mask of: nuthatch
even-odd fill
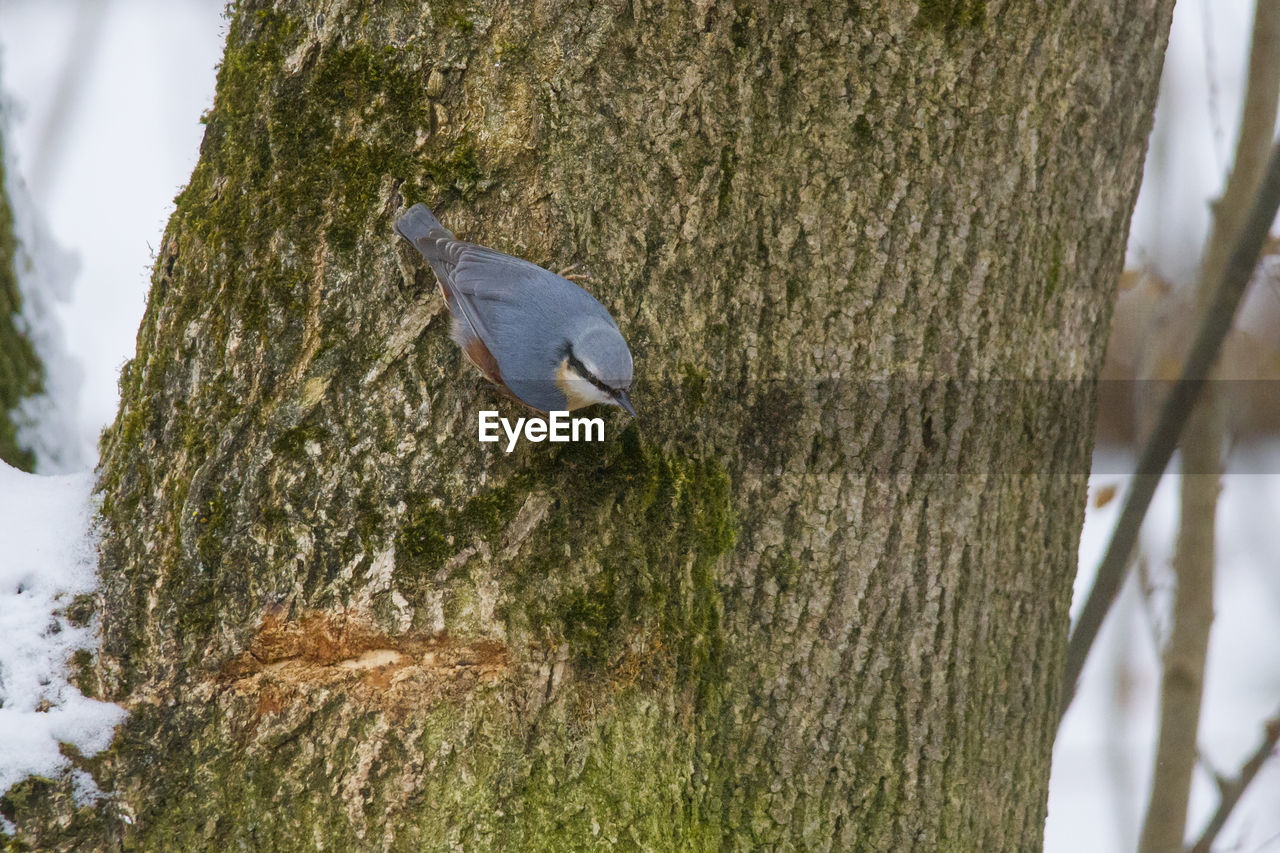
[[[451,335],[472,363],[505,393],[542,412],[573,410],[596,403],[615,404],[636,417],[628,396],[634,364],[627,345],[607,309],[575,283],[531,263],[476,244],[458,241],[423,204],[414,204],[396,223],[396,230],[426,258],[435,272],[453,322]]]

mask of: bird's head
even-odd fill
[[[557,383],[568,399],[570,410],[597,403],[604,403],[619,406],[635,418],[636,414],[628,396],[632,381],[633,365],[631,353],[619,330],[611,324],[593,323],[568,341],[558,374]]]

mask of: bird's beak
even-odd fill
[[[614,396],[617,403],[623,409],[633,418],[637,417],[636,411],[629,399],[627,392],[623,391],[617,391]]]

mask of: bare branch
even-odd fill
[[[36,197],[43,197],[49,188],[51,178],[58,166],[69,138],[67,130],[79,98],[82,94],[100,50],[107,9],[106,0],[80,0],[75,15],[75,26],[67,48],[66,57],[51,100],[51,107],[41,128],[28,181]]]
[[[1181,436],[1194,405],[1203,389],[1251,276],[1280,203],[1280,146],[1273,147],[1266,175],[1215,292],[1214,299],[1204,317],[1178,379],[1164,402],[1156,425],[1141,454],[1131,488],[1068,647],[1061,714],[1070,706],[1087,654],[1120,587],[1125,568],[1156,487]]]
[[[1176,585],[1168,645],[1163,656],[1159,734],[1150,796],[1139,848],[1140,853],[1174,850],[1181,845],[1186,829],[1186,814],[1192,773],[1195,765],[1206,654],[1213,615],[1214,536],[1219,477],[1215,474],[1184,474],[1182,478],[1182,513],[1174,562]],[[1217,414],[1212,399],[1204,399],[1189,429],[1183,451],[1185,460],[1191,453],[1200,455],[1199,464],[1216,467],[1219,461],[1221,431],[1213,424],[1205,424]]]
[[[1216,74],[1217,59],[1213,43],[1213,23],[1211,11],[1213,7],[1208,0],[1202,0],[1201,4],[1202,22],[1201,31],[1205,68],[1206,83],[1208,96],[1207,108],[1211,125],[1215,171],[1222,170],[1224,155],[1224,135],[1220,104],[1218,82]]]
[[[1232,781],[1222,773],[1208,758],[1203,750],[1198,750],[1196,760],[1197,767],[1212,779],[1216,788],[1221,796],[1225,787]]]
[[[1233,168],[1214,218],[1214,227],[1206,248],[1198,297],[1203,313],[1202,324],[1177,382],[1168,397],[1140,458],[1133,484],[1068,647],[1062,713],[1069,707],[1087,654],[1116,596],[1154,490],[1183,431],[1195,411],[1196,402],[1210,373],[1268,236],[1277,206],[1267,201],[1267,188],[1278,183],[1277,149],[1266,167],[1266,152],[1274,131],[1280,84],[1280,0],[1259,0],[1256,8],[1247,85]],[[1198,425],[1196,446],[1216,458],[1221,440],[1213,412],[1205,412]],[[1186,542],[1180,542],[1181,561],[1186,562]],[[1204,583],[1196,583],[1197,595],[1202,593]],[[1206,496],[1192,496],[1203,505]],[[1204,541],[1203,530],[1195,538]],[[1211,531],[1208,554],[1212,554]],[[1204,484],[1193,484],[1192,492]]]
[[[1245,763],[1234,780],[1223,780],[1219,782],[1221,797],[1219,806],[1195,845],[1190,849],[1190,853],[1210,853],[1211,846],[1245,792],[1261,768],[1272,755],[1280,739],[1280,709],[1265,723],[1263,740]]]

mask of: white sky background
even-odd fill
[[[0,0],[0,86],[17,107],[10,140],[34,197],[51,225],[56,241],[80,256],[81,270],[71,302],[62,313],[68,348],[84,364],[79,433],[93,459],[99,430],[114,418],[118,399],[117,380],[120,367],[132,356],[148,289],[151,259],[173,208],[173,198],[186,183],[196,162],[203,129],[198,117],[212,104],[215,67],[221,56],[225,32],[221,0]],[[31,184],[60,73],[66,65],[77,15],[92,14],[96,5],[102,16],[95,49],[78,54],[86,60],[83,82],[48,160],[47,180]]]
[[[0,0],[0,88],[19,109],[10,121],[10,144],[59,243],[79,256],[81,268],[72,299],[62,312],[68,347],[84,366],[78,432],[88,458],[95,458],[97,433],[115,416],[119,367],[132,355],[147,292],[152,258],[178,193],[194,167],[203,130],[198,118],[210,105],[225,32],[221,0]],[[1169,281],[1191,282],[1209,220],[1208,201],[1217,193],[1234,146],[1252,7],[1250,0],[1179,0],[1144,189],[1134,216],[1129,259],[1154,265]],[[1049,852],[1132,850],[1145,804],[1155,727],[1156,659],[1147,623],[1131,586],[1104,632],[1057,746],[1046,840]],[[1231,772],[1260,736],[1260,720],[1280,699],[1280,475],[1228,477],[1221,516],[1218,617],[1213,633],[1202,742],[1219,769]],[[1280,763],[1273,760],[1221,840],[1244,839],[1244,853],[1280,850],[1280,807]],[[86,71],[53,149],[42,142],[60,73],[66,65],[78,15],[95,14],[101,14],[94,50],[76,49]],[[1167,481],[1144,539],[1158,573],[1164,569],[1177,517]],[[1080,590],[1087,586],[1120,499],[1101,511],[1091,510],[1082,545]],[[1192,821],[1197,828],[1217,801],[1205,777],[1196,781]],[[1122,709],[1112,703],[1116,689],[1129,692]],[[1280,455],[1259,468],[1280,472]],[[1276,294],[1253,294],[1251,301],[1279,298]]]

